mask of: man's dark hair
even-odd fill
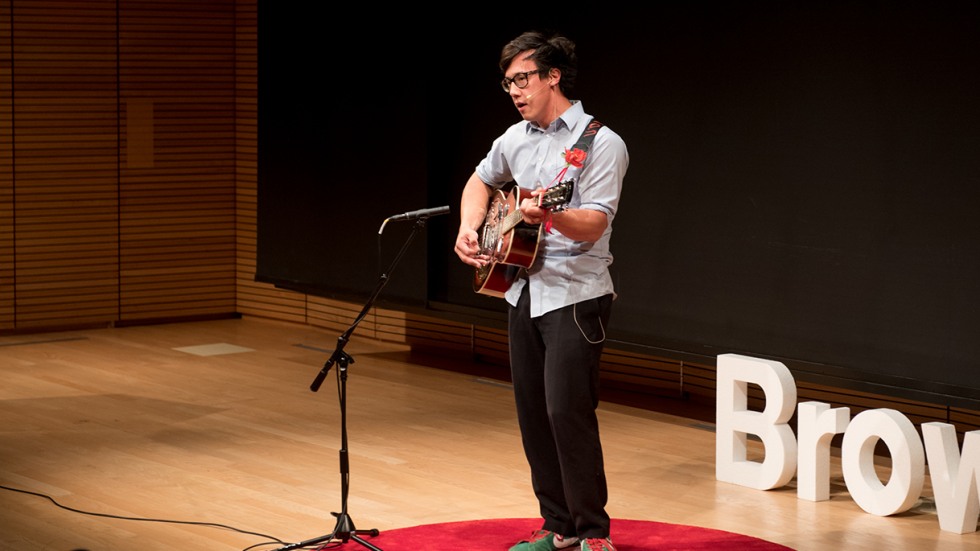
[[[500,64],[501,71],[505,72],[515,58],[522,52],[535,50],[528,58],[534,61],[538,69],[546,73],[553,68],[558,69],[561,73],[559,85],[563,94],[568,98],[574,86],[577,73],[577,59],[574,42],[560,34],[537,31],[530,31],[522,34],[504,46],[501,53]]]

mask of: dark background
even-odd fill
[[[501,45],[526,29],[558,28],[578,43],[580,74],[575,99],[628,142],[631,160],[612,242],[618,295],[609,334],[613,346],[713,364],[717,354],[735,352],[783,361],[799,379],[967,407],[980,407],[980,226],[977,222],[980,179],[980,16],[970,2],[667,2],[611,16],[566,11],[542,17],[524,11],[437,24],[409,13],[339,20],[312,19],[285,3],[259,3],[259,197],[258,280],[314,294],[364,303],[385,277],[378,304],[501,325],[504,301],[473,293],[471,272],[452,253],[461,187],[494,138],[520,117],[499,86],[498,58]],[[447,204],[453,212],[421,223],[381,223],[397,213]],[[409,247],[394,271],[389,271],[401,246]]]

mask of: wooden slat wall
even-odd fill
[[[12,54],[14,184],[15,326],[21,328],[112,322],[118,315],[117,181],[118,161],[116,39],[116,2],[109,0],[69,3],[19,0],[11,3],[13,27]]]
[[[235,255],[236,25],[235,0],[183,1],[120,1],[119,5],[119,79],[121,132],[124,146],[119,185],[120,321],[222,314],[235,311]]]
[[[13,176],[12,59],[11,39],[12,18],[10,0],[0,0],[0,331],[13,329],[15,322],[14,298],[15,294],[14,271]]]
[[[305,297],[296,293],[283,292],[255,281],[257,258],[258,104],[258,15],[257,0],[239,0],[236,4],[236,49],[235,62],[236,84],[236,165],[236,261],[235,265],[236,299],[236,311],[246,314],[261,314],[286,321],[305,323]]]
[[[40,0],[2,0],[1,55],[0,126],[0,330],[31,331],[94,325],[236,315],[236,205],[238,89],[236,51],[241,44],[251,44],[252,83],[245,81],[255,111],[255,0],[240,3],[252,13],[252,32],[239,41],[236,0],[180,1],[93,0],[84,2]],[[255,127],[249,128],[254,153]]]

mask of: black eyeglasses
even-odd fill
[[[525,72],[517,73],[512,77],[508,78],[508,77],[503,78],[501,85],[505,92],[510,92],[511,83],[515,84],[520,89],[525,88],[528,84],[528,77],[532,74],[546,72],[545,70],[534,70]]]

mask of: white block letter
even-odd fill
[[[975,532],[980,514],[980,498],[978,498],[978,481],[980,470],[980,431],[973,431],[965,433],[962,458],[959,453],[955,427],[946,423],[933,422],[922,424],[922,431],[930,469],[930,475],[941,530],[962,534]]]
[[[848,407],[831,409],[828,404],[816,402],[805,402],[798,405],[798,428],[799,450],[797,480],[797,488],[798,498],[813,501],[829,500],[830,458],[831,439],[837,434],[843,433],[847,427],[850,415]]]
[[[797,394],[794,379],[783,363],[733,354],[718,355],[717,368],[716,436],[716,476],[718,480],[757,489],[766,490],[786,485],[792,478],[796,469],[797,443],[788,422],[795,408]],[[747,461],[746,434],[754,434],[760,437],[765,447],[764,462]],[[747,410],[748,382],[762,387],[766,402],[763,412]]]
[[[842,466],[844,478],[849,492],[856,503],[867,512],[875,515],[886,516],[906,511],[912,507],[920,495],[924,482],[924,469],[925,465],[923,446],[910,420],[898,411],[890,409],[877,409],[862,412],[852,419],[845,433],[842,444]],[[880,439],[888,448],[892,461],[891,474],[887,485],[883,485],[878,477],[874,463],[874,448]]]

